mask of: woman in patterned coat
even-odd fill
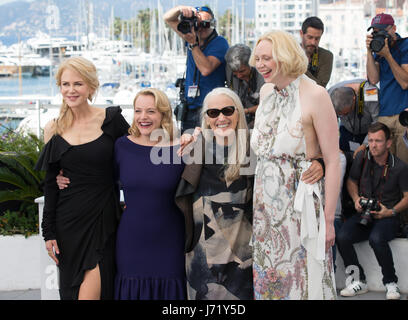
[[[194,145],[194,163],[185,167],[176,195],[176,203],[185,215],[186,233],[186,269],[188,298],[192,300],[217,299],[253,299],[252,270],[252,251],[249,243],[252,233],[252,198],[253,176],[249,166],[249,134],[242,104],[239,98],[232,90],[225,88],[217,88],[208,94],[203,102],[201,134]]]

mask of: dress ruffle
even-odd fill
[[[184,300],[186,295],[185,279],[181,278],[159,278],[139,277],[125,276],[117,273],[115,281],[115,299],[118,300]]]
[[[45,171],[49,169],[49,165],[56,163],[61,159],[63,154],[67,152],[72,146],[66,142],[63,138],[58,135],[55,135],[46,143],[41,152],[38,160],[35,166],[35,170],[43,170]]]
[[[58,162],[62,158],[63,154],[73,147],[68,142],[58,135],[54,135],[44,146],[41,152],[38,160],[35,166],[35,170],[41,170],[45,171],[49,169],[49,165]],[[111,137],[116,140],[116,138],[122,135],[119,131],[123,128],[117,124],[117,121],[113,121],[116,117],[122,113],[122,109],[118,106],[111,106],[106,109],[106,116],[101,128],[103,132]],[[118,118],[118,121],[125,121],[124,119]],[[129,124],[124,123],[125,126]]]
[[[129,127],[128,123],[126,121],[123,117],[120,117],[121,112],[122,114],[122,109],[118,106],[111,106],[106,109],[106,116],[101,128],[103,132],[111,137],[115,140],[119,137],[123,135],[123,127]],[[114,121],[113,121],[116,117],[118,118]],[[120,123],[117,122],[122,122]]]

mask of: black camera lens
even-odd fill
[[[191,32],[192,24],[190,20],[184,20],[180,22],[177,27],[177,30],[184,34],[190,33]]]
[[[399,121],[402,126],[407,127],[408,127],[408,111],[402,111],[399,115]]]
[[[180,21],[178,25],[177,26],[177,30],[183,34],[185,34],[190,33],[192,28],[194,27],[194,28],[197,32],[198,26],[198,20],[196,16],[194,15],[191,17],[186,17],[182,15],[180,15]]]
[[[384,47],[385,43],[384,39],[380,38],[378,39],[373,39],[370,44],[370,47],[372,51],[377,52],[382,51],[380,50]]]
[[[385,45],[385,40],[387,37],[389,42],[391,38],[387,31],[383,30],[380,30],[376,32],[372,32],[372,34],[373,38],[370,44],[370,49],[374,52],[379,52]]]

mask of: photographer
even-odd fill
[[[368,130],[369,125],[377,120],[379,110],[378,97],[378,90],[376,86],[372,85],[367,81],[363,79],[353,79],[355,80],[344,81],[335,85],[328,90],[329,94],[337,115],[340,120],[340,149],[344,152],[354,152],[365,140]]]
[[[251,49],[244,44],[237,44],[230,47],[225,55],[226,63],[226,80],[227,86],[231,88],[240,98],[243,105],[247,122],[249,129],[253,128],[255,118],[255,114],[259,104],[259,95],[260,89],[264,83],[264,80],[261,74],[253,67],[249,66],[249,61],[251,54]]]
[[[225,83],[225,54],[228,48],[228,44],[225,38],[218,35],[215,29],[215,22],[214,15],[210,8],[204,7],[177,6],[165,13],[164,18],[165,22],[184,40],[188,46],[185,86],[185,101],[182,112],[181,123],[181,129],[183,133],[186,130],[200,125],[200,114],[203,101],[208,92],[217,87],[223,87]]]
[[[400,295],[397,283],[398,279],[395,273],[393,258],[388,242],[395,238],[399,225],[398,214],[408,208],[408,165],[395,156],[389,151],[391,146],[390,131],[386,125],[378,122],[371,125],[368,130],[368,139],[369,149],[359,153],[353,163],[347,182],[348,191],[354,202],[357,214],[346,220],[336,238],[336,243],[343,259],[345,268],[354,266],[353,281],[339,293],[347,297],[368,292],[364,271],[358,261],[353,244],[367,240],[372,248],[382,271],[383,277],[382,281],[386,288],[386,299],[399,299]]]
[[[391,130],[392,144],[391,151],[402,160],[408,163],[408,148],[404,145],[403,137],[405,130],[400,124],[398,120],[399,115],[406,107],[408,100],[408,41],[396,33],[396,28],[392,15],[382,13],[375,16],[372,20],[371,25],[367,31],[373,29],[372,34],[367,35],[366,41],[367,53],[367,72],[368,80],[373,84],[380,83],[379,98],[380,107],[378,120],[388,126]]]
[[[304,50],[309,61],[308,67],[306,75],[313,80],[319,85],[325,87],[329,81],[331,76],[333,63],[333,54],[328,50],[319,47],[319,43],[324,30],[324,25],[320,18],[316,17],[308,17],[303,23],[300,32],[301,42],[301,46]]]

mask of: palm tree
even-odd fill
[[[0,189],[0,203],[11,201],[18,201],[21,203],[34,204],[34,200],[42,195],[41,184],[44,177],[44,173],[33,169],[39,157],[39,152],[42,148],[43,144],[42,140],[32,134],[15,133],[11,131],[0,141],[0,182],[9,187]]]

